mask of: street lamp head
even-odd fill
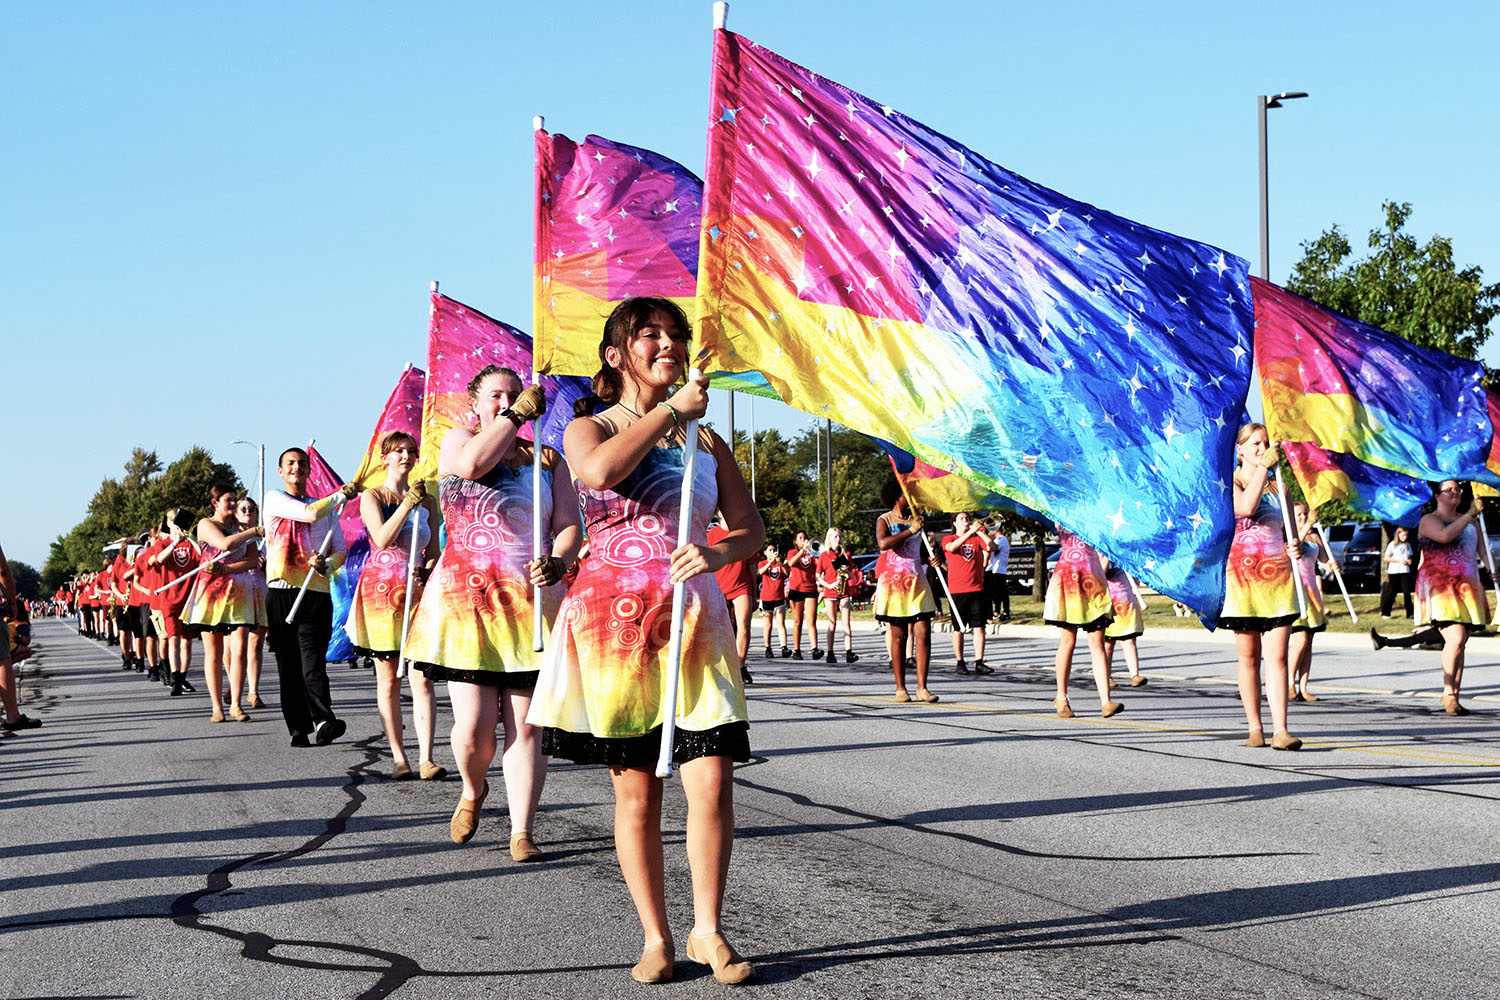
[[[1280,101],[1304,98],[1310,96],[1305,92],[1284,92],[1266,98],[1266,108],[1278,108],[1282,106]]]

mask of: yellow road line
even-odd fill
[[[968,714],[1001,715],[1045,721],[1081,723],[1147,731],[1239,740],[1239,735],[1165,723],[1077,716],[1070,720],[1059,719],[1055,714],[962,702],[926,703],[914,700],[908,703],[893,702],[890,698],[847,694],[822,688],[762,685],[756,685],[756,692],[781,692],[831,698],[886,707],[896,707],[954,711]],[[1313,739],[1303,739],[1303,746],[1476,767],[1500,767],[1500,759],[1471,755],[1462,756],[1380,744],[1352,744]]]

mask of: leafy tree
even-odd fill
[[[1500,313],[1500,283],[1485,284],[1481,267],[1456,267],[1451,239],[1434,235],[1424,246],[1403,229],[1413,209],[1410,203],[1383,203],[1384,226],[1369,232],[1370,256],[1351,261],[1352,248],[1348,238],[1337,225],[1303,245],[1304,255],[1293,270],[1288,286],[1291,291],[1405,338],[1415,344],[1473,359],[1493,333],[1489,323]]]
[[[8,560],[11,573],[15,581],[18,593],[23,599],[34,600],[41,596],[41,574],[33,567],[25,562],[14,560]]]

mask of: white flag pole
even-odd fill
[[[337,502],[329,516],[334,523],[330,524],[324,539],[317,553],[318,558],[326,557],[331,544],[337,520],[349,498],[344,497]],[[306,594],[311,579],[314,574],[314,569],[310,565],[302,583],[297,596],[285,620],[286,624],[292,623]]]
[[[406,677],[407,667],[404,649],[408,637],[415,583],[415,573],[419,548],[419,529],[421,505],[419,503],[412,511],[410,518],[410,527],[412,534],[406,579],[406,589],[396,675],[398,679]]]
[[[543,554],[542,493],[542,466],[541,443],[539,439],[539,422],[533,419],[532,426],[533,431],[532,496],[533,561],[541,559]],[[543,589],[539,584],[532,587],[533,617],[533,652],[542,652],[545,647],[543,601]],[[533,133],[543,131],[545,124],[544,115],[533,116]],[[535,355],[533,355],[533,385],[540,386],[540,374],[535,367]]]
[[[663,720],[661,745],[655,773],[659,777],[669,777],[674,770],[673,753],[682,653],[682,636],[686,599],[686,581],[678,581],[673,588],[673,606],[669,637],[666,684],[663,705]],[[680,499],[677,548],[691,543],[694,488],[698,449],[698,418],[687,421],[685,429],[683,476]],[[699,369],[693,368],[689,374],[689,381],[700,377]]]
[[[1486,528],[1483,520],[1481,507],[1477,512],[1476,522],[1478,526],[1486,565],[1490,573],[1495,590],[1497,607],[1500,607],[1500,578],[1497,578],[1495,564]],[[1480,498],[1475,497],[1473,503],[1481,503]]]
[[[1337,560],[1334,556],[1325,530],[1319,521],[1314,523],[1325,550],[1328,554],[1334,568],[1334,574],[1347,609],[1350,614],[1352,622],[1357,624],[1359,620],[1354,608],[1338,565]]]
[[[1295,535],[1292,523],[1284,482],[1278,469],[1273,469],[1272,473],[1275,477],[1279,493],[1281,512],[1287,546],[1296,544]],[[1302,587],[1300,570],[1295,561],[1292,566],[1292,581],[1300,618],[1306,619],[1308,614],[1306,600]]]
[[[154,590],[152,594],[159,594],[188,580],[207,567],[224,559],[230,554],[228,549],[206,561],[202,562],[196,567],[175,580]]]

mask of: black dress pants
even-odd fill
[[[311,737],[316,725],[335,719],[331,704],[325,657],[332,626],[332,602],[329,594],[308,590],[291,624],[286,619],[297,597],[298,590],[272,587],[268,589],[269,643],[277,661],[282,713],[290,735]]]

